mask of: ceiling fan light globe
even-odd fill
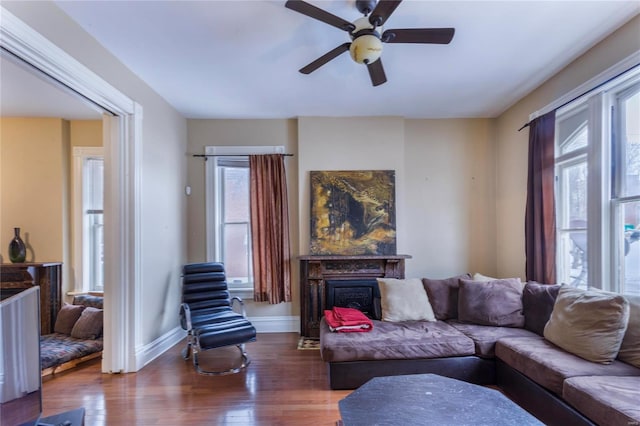
[[[350,46],[350,52],[352,59],[356,62],[361,64],[374,62],[379,59],[382,53],[382,43],[379,38],[373,35],[362,35],[353,40]]]

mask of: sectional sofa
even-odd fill
[[[333,333],[323,320],[320,331],[321,356],[328,364],[331,389],[355,389],[375,376],[427,373],[434,373],[482,385],[497,385],[512,399],[548,425],[590,424],[613,425],[640,425],[640,297],[623,296],[611,293],[530,282],[523,285],[519,279],[491,279],[487,277],[463,275],[446,279],[377,280],[381,296],[372,332]]]

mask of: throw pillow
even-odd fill
[[[91,307],[87,307],[82,313],[80,317],[73,327],[71,333],[71,337],[82,339],[96,339],[102,335],[103,325],[103,310]]]
[[[476,281],[480,281],[485,282],[497,280],[499,279],[483,275],[479,273],[475,273],[473,276],[473,280]]]
[[[458,319],[458,299],[459,279],[471,279],[470,273],[458,276],[444,279],[435,279],[423,278],[422,282],[426,291],[436,319],[441,320],[454,319]]]
[[[534,281],[530,281],[525,285],[522,298],[525,321],[525,328],[542,336],[544,331],[544,328],[551,315],[560,287],[560,285],[555,285],[541,284]]]
[[[608,364],[615,359],[619,351],[627,326],[629,318],[629,303],[622,295],[600,291],[583,290],[563,285],[560,289],[551,316],[544,329],[544,337],[551,342],[573,354],[593,362]]]
[[[81,315],[85,307],[81,305],[72,305],[65,302],[61,309],[58,313],[54,326],[54,332],[69,335],[71,332],[74,325]]]
[[[472,280],[460,279],[459,285],[458,316],[459,321],[481,325],[515,327],[524,327],[524,320],[522,298],[523,287],[518,277],[484,282]]]
[[[382,321],[396,322],[411,320],[419,320],[436,321],[435,317],[426,292],[419,278],[402,280],[398,279],[378,279],[381,296]]]
[[[640,368],[640,296],[625,296],[629,303],[629,317],[628,326],[623,339],[618,355],[619,359],[625,362]]]

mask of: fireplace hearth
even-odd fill
[[[376,307],[376,298],[379,299],[380,295],[377,280],[369,278],[370,279],[357,279],[325,280],[326,300],[326,309],[330,310],[334,307],[343,307],[354,308],[359,310],[372,319],[379,319],[380,315],[379,308]]]
[[[320,322],[325,309],[336,306],[356,307],[369,315],[375,314],[374,297],[379,296],[376,278],[404,278],[404,261],[412,257],[408,255],[382,255],[336,256],[329,255],[315,256],[300,256],[301,314],[301,335],[305,337],[318,338]],[[335,282],[334,290],[327,292],[328,282]]]

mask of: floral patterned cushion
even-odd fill
[[[56,333],[41,336],[41,368],[44,369],[60,365],[66,362],[86,356],[103,350],[103,339],[101,338],[95,340],[77,339],[64,334]]]

